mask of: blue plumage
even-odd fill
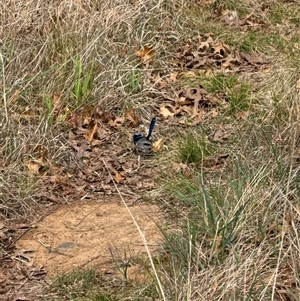
[[[137,151],[147,152],[151,150],[152,144],[151,140],[151,136],[155,126],[156,121],[156,117],[154,117],[151,122],[150,125],[149,129],[148,134],[146,137],[140,133],[138,132],[136,132],[133,136],[133,141],[135,145]]]

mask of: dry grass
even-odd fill
[[[160,91],[146,83],[152,70],[176,70],[173,55],[185,39],[209,32],[217,40],[224,41],[237,49],[261,52],[271,60],[271,65],[260,73],[238,75],[239,79],[251,84],[249,117],[245,120],[239,120],[226,108],[220,108],[218,117],[205,121],[197,128],[161,126],[161,134],[169,138],[168,151],[157,156],[164,179],[168,179],[168,193],[157,193],[167,209],[179,218],[177,229],[165,233],[166,241],[163,253],[155,259],[157,272],[164,293],[158,296],[156,280],[119,292],[114,292],[116,297],[138,300],[153,296],[170,300],[299,300],[300,243],[298,235],[300,222],[299,195],[299,89],[296,84],[299,79],[299,13],[297,4],[280,1],[212,1],[211,5],[202,6],[190,1],[125,1],[55,1],[51,3],[36,0],[2,2],[0,9],[0,62],[1,66],[0,151],[0,217],[10,222],[34,219],[36,212],[48,204],[41,196],[43,189],[43,177],[29,172],[27,162],[38,157],[45,148],[49,161],[42,167],[50,170],[52,162],[68,162],[70,154],[66,139],[67,124],[72,112],[82,110],[93,104],[118,116],[132,107],[143,122],[159,112]],[[215,155],[227,152],[231,161],[221,170],[204,170],[201,162],[188,162],[186,171],[170,176],[170,166],[178,156],[186,138],[192,134],[208,140],[220,126],[230,127],[232,134],[222,143],[212,142]],[[241,31],[222,22],[220,13],[226,9],[236,9],[241,17],[252,15],[258,26]],[[157,54],[152,66],[143,67],[134,52],[145,45],[153,46]],[[193,153],[193,146],[188,142],[184,150]],[[92,300],[114,300],[108,298],[94,297]],[[107,292],[112,287],[107,283]]]
[[[145,118],[152,116],[153,108],[152,102],[141,87],[139,93],[132,91],[132,70],[143,73],[134,51],[146,43],[160,48],[159,41],[175,39],[165,32],[166,37],[157,37],[158,24],[163,27],[170,21],[170,10],[163,9],[163,4],[150,1],[132,4],[127,1],[88,2],[83,5],[78,1],[59,1],[49,4],[36,1],[5,1],[1,6],[1,24],[2,98],[1,123],[2,179],[3,191],[1,211],[6,217],[18,213],[19,207],[26,208],[25,200],[32,199],[39,182],[35,177],[29,179],[24,162],[33,156],[38,145],[43,145],[48,151],[48,156],[53,158],[53,162],[61,159],[65,150],[61,137],[65,129],[65,122],[74,109],[91,105],[100,105],[102,109],[121,114],[126,107],[135,107],[139,115]],[[75,86],[78,75],[83,77],[92,72],[92,78],[88,88],[79,95],[75,95]],[[82,67],[82,75],[76,74],[80,63]],[[26,216],[28,209],[19,211],[22,216]],[[59,105],[54,101],[57,94],[60,98]],[[167,58],[162,57],[161,63]],[[27,182],[31,183],[28,187]]]

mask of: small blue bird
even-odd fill
[[[151,137],[156,121],[156,117],[154,117],[151,122],[150,124],[149,131],[147,136],[142,135],[141,133],[137,132],[133,135],[133,141],[135,145],[136,151],[139,152],[146,153],[150,151],[152,147],[152,144]]]

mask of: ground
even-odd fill
[[[299,197],[299,90],[299,54],[300,10],[297,2],[284,0],[246,1],[219,0],[201,1],[134,1],[69,1],[7,0],[0,6],[0,57],[1,73],[0,94],[0,285],[1,299],[10,301],[53,300],[264,300],[297,301],[300,291],[299,279],[300,263],[298,231],[300,222]],[[137,130],[146,136],[153,116],[157,121],[154,129],[152,151],[140,153],[134,149],[133,135]]]
[[[94,202],[83,202],[60,206],[36,225],[35,229],[31,229],[18,240],[16,246],[18,252],[30,253],[30,260],[28,263],[38,267],[42,266],[47,272],[47,277],[51,277],[70,272],[75,268],[92,267],[98,269],[102,272],[112,272],[119,263],[123,261],[130,260],[145,252],[144,243],[138,232],[138,230],[126,209],[120,202],[112,197]],[[157,251],[161,240],[161,234],[156,223],[161,223],[159,208],[154,205],[141,204],[131,206],[130,210],[144,235],[148,246],[151,252]]]

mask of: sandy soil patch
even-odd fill
[[[28,263],[37,266],[44,266],[48,276],[55,276],[62,273],[68,272],[76,268],[85,268],[91,265],[104,272],[108,272],[116,266],[116,263],[120,263],[127,260],[132,257],[146,253],[143,241],[134,223],[126,209],[122,204],[112,199],[105,199],[97,201],[89,201],[67,205],[62,205],[53,212],[38,223],[36,228],[29,231],[17,242],[17,248],[30,256],[26,256]],[[135,205],[129,207],[145,236],[147,241],[148,246],[151,252],[155,252],[159,246],[161,238],[161,234],[157,225],[162,223],[162,216],[157,206],[143,203]]]

